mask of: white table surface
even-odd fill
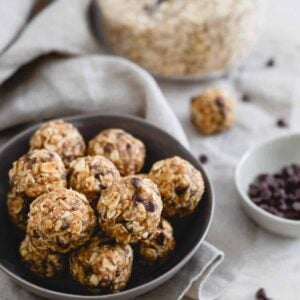
[[[262,249],[254,256],[249,256],[246,264],[242,270],[240,276],[219,300],[246,300],[254,299],[254,294],[258,287],[263,287],[266,289],[268,296],[275,300],[296,300],[300,299],[300,240],[291,241],[276,237],[266,232],[261,230],[258,236],[257,243],[252,246],[258,249]],[[300,9],[300,0],[275,0],[270,7],[270,13],[264,24],[263,35],[271,36],[277,39],[280,35],[284,43],[284,39],[295,41],[300,43],[300,19],[299,15]],[[281,250],[274,251],[274,247]]]
[[[259,229],[256,243],[252,246],[255,251],[247,257],[246,263],[242,269],[237,279],[220,298],[220,300],[253,300],[256,291],[261,287],[265,288],[269,296],[274,300],[296,300],[300,299],[300,241],[280,238]],[[292,40],[300,43],[300,0],[273,0],[270,8],[268,16],[265,22],[262,34],[262,38],[266,36],[276,39],[282,39],[282,42]],[[190,127],[188,113],[188,99],[199,90],[199,84],[182,85],[179,96],[172,97],[172,93],[167,84],[161,84],[162,88],[172,106],[189,136]],[[200,150],[194,148],[193,151],[196,156]],[[186,104],[182,105],[182,101],[186,101]],[[183,109],[183,105],[187,106]]]

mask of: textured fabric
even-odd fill
[[[12,32],[2,43],[6,49],[9,42],[14,41],[0,57],[0,81],[10,78],[0,89],[0,129],[4,130],[14,125],[35,121],[44,118],[93,111],[132,113],[144,117],[172,134],[187,146],[187,141],[180,125],[182,124],[194,155],[207,154],[210,160],[205,166],[214,186],[216,197],[215,216],[207,239],[190,263],[164,285],[141,298],[146,299],[175,299],[185,295],[190,299],[210,300],[218,297],[223,300],[250,300],[261,283],[256,278],[268,277],[270,286],[283,293],[275,299],[300,299],[300,291],[295,288],[300,279],[298,270],[300,242],[273,236],[257,228],[245,215],[240,208],[238,195],[234,185],[234,170],[244,152],[264,139],[300,129],[300,94],[299,83],[300,71],[299,44],[286,40],[282,42],[277,29],[273,33],[274,39],[264,34],[256,49],[243,68],[236,70],[224,79],[203,83],[159,82],[163,94],[149,74],[125,60],[97,55],[102,51],[89,31],[87,16],[89,0],[56,0],[32,19],[18,36],[33,3],[27,0],[17,25],[8,28],[1,26],[1,32]],[[201,137],[191,124],[189,118],[189,98],[210,86],[225,86],[238,98],[245,93],[250,97],[251,103],[238,102],[237,122],[232,129],[222,134],[209,137]],[[0,278],[1,299],[32,299],[36,298],[16,286],[1,273]],[[13,0],[7,1],[5,10],[0,9],[0,21],[5,20],[1,15],[14,11]],[[275,124],[278,117],[283,117],[291,124],[288,129],[277,128]],[[14,129],[0,133],[0,144],[15,133]],[[265,63],[271,56],[276,58],[275,68],[266,68]],[[225,252],[225,260],[221,263],[223,254],[212,245]],[[62,54],[41,57],[49,53]],[[276,265],[278,274],[272,273]],[[177,117],[171,112],[170,104]],[[24,67],[15,74],[22,65]]]
[[[15,130],[6,131],[13,126],[31,123],[43,119],[87,112],[125,113],[141,116],[173,135],[185,146],[190,147],[181,126],[154,79],[145,71],[132,63],[120,58],[96,54],[101,51],[96,41],[89,30],[88,13],[90,1],[82,0],[58,0],[51,3],[32,18],[17,39],[0,57],[0,124],[0,143],[4,142],[15,133]],[[223,258],[224,253],[205,241],[189,263],[169,281],[155,290],[139,298],[144,299],[176,299],[182,298],[191,286],[196,287],[197,293],[213,270],[219,265]],[[34,299],[38,298],[15,286],[4,274],[0,274],[0,281],[1,299]],[[28,3],[27,11],[32,4]]]

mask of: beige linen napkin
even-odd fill
[[[15,40],[0,57],[0,131],[0,142],[3,143],[14,131],[6,131],[10,127],[43,119],[85,112],[119,112],[137,115],[145,118],[173,135],[188,148],[188,142],[180,124],[165,99],[154,79],[144,70],[132,63],[120,58],[94,54],[101,51],[89,30],[89,24],[87,20],[89,0],[59,0],[54,1],[33,17],[23,29],[21,34],[17,36],[17,30],[11,30],[16,36],[10,38]],[[223,259],[223,253],[205,241],[196,254],[185,267],[166,283],[155,290],[140,298],[145,299],[178,299],[183,297],[190,288],[198,294],[203,287],[207,278]],[[0,283],[1,299],[35,299],[38,298],[17,287],[2,274],[0,274]],[[0,20],[2,13],[12,12],[19,1],[9,0],[5,11],[0,11]],[[211,297],[215,296],[219,291],[212,287],[209,292]],[[26,12],[30,11],[33,3],[29,2]],[[1,27],[0,34],[5,31],[5,27]],[[28,15],[24,10],[23,16]]]

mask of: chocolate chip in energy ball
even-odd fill
[[[179,196],[180,196],[186,192],[188,188],[188,186],[179,186],[175,188],[175,193]]]
[[[132,179],[132,183],[135,188],[138,189],[140,188],[142,183],[140,178],[135,177]]]
[[[164,244],[165,239],[165,235],[162,233],[160,233],[156,238],[156,240],[157,244],[162,245]]]
[[[147,202],[149,203],[145,203],[145,207],[147,211],[152,212],[156,211],[155,210],[155,205],[151,202]]]
[[[133,200],[136,202],[140,203],[144,203],[145,201],[146,200],[142,197],[143,196],[137,193],[136,195],[135,193]]]
[[[223,98],[219,96],[219,97],[216,98],[215,101],[216,106],[219,108],[221,114],[225,114],[226,106],[225,107],[225,102],[224,98]]]

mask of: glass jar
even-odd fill
[[[100,9],[101,34],[110,50],[116,54],[126,57],[148,70],[153,74],[159,77],[182,79],[203,79],[222,74],[241,62],[249,53],[253,46],[256,39],[259,10],[259,0],[98,0],[98,5]]]

